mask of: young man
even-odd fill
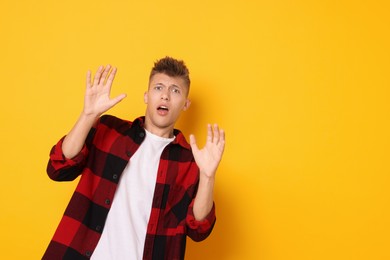
[[[186,240],[186,235],[198,242],[205,239],[212,230],[216,219],[213,198],[213,193],[216,171],[223,154],[225,139],[224,131],[219,129],[217,125],[207,127],[207,140],[204,148],[198,149],[194,135],[190,135],[190,145],[186,141],[184,135],[173,127],[182,112],[190,107],[188,96],[190,85],[189,72],[183,61],[167,57],[155,63],[150,75],[148,90],[144,93],[144,101],[147,106],[145,116],[138,118],[131,122],[107,115],[100,116],[125,98],[124,94],[111,99],[110,90],[117,70],[108,66],[99,68],[93,80],[88,71],[83,111],[71,131],[56,144],[51,151],[47,171],[50,178],[57,181],[71,181],[81,175],[80,180],[61,221],[44,255],[43,259],[162,259],[184,259]]]

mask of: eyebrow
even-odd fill
[[[181,86],[174,84],[173,84],[168,87],[172,87],[183,88]],[[165,87],[165,86],[167,86],[162,83],[157,83],[154,85],[158,86],[156,85],[161,85]]]

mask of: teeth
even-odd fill
[[[159,109],[162,109],[167,110],[169,109],[165,106],[160,106]]]

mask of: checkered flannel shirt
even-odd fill
[[[73,260],[90,258],[100,238],[119,181],[125,167],[144,139],[145,135],[144,124],[144,117],[137,118],[134,122],[125,121],[109,115],[105,115],[100,118],[96,126],[92,128],[80,153],[72,159],[65,159],[61,148],[64,137],[52,148],[47,169],[49,177],[56,181],[71,181],[81,175],[78,185],[68,205],[52,239],[42,259],[66,259]],[[187,234],[193,241],[200,241],[204,239],[211,233],[216,219],[214,205],[208,216],[203,221],[196,221],[193,212],[193,205],[199,179],[199,170],[194,160],[190,147],[182,133],[175,129],[174,133],[176,137],[163,151],[159,163],[151,214],[147,227],[143,259],[184,259]]]

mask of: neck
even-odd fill
[[[145,119],[145,129],[149,132],[155,135],[165,138],[170,138],[174,137],[174,136],[173,132],[174,128],[173,126],[162,127],[154,125],[150,120],[149,121],[147,116]]]

